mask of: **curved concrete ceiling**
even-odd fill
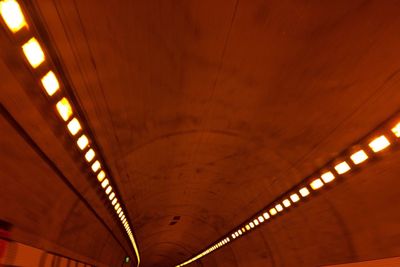
[[[142,267],[175,266],[197,253],[235,227],[399,110],[400,100],[399,81],[400,53],[399,19],[400,4],[387,1],[332,1],[328,2],[252,1],[28,1],[28,8],[35,11],[40,30],[48,32],[50,39],[47,45],[55,50],[74,94],[115,178],[132,221],[142,260]],[[233,243],[193,264],[197,266],[318,266],[397,256],[400,252],[397,240],[400,233],[397,194],[398,150],[354,174],[341,184],[238,241]],[[25,93],[28,88],[19,79],[29,79],[29,72],[15,74],[9,65],[1,64],[3,80],[1,101],[5,107],[81,192],[112,231],[115,237],[65,188],[57,189],[54,181],[59,181],[29,150],[5,122],[1,151],[8,167],[5,176],[20,177],[23,187],[38,190],[30,193],[37,203],[20,203],[21,207],[31,206],[27,212],[40,213],[44,203],[52,202],[47,218],[22,214],[14,218],[12,210],[2,210],[21,232],[20,239],[32,242],[54,243],[55,248],[112,267],[130,250],[126,239],[84,176],[52,129],[54,125],[44,119],[40,101],[33,101]],[[42,241],[30,238],[25,227],[34,217],[40,225],[34,232]],[[4,200],[13,204],[25,192],[11,183],[8,191],[15,195]],[[36,182],[22,173],[20,167],[38,178],[41,184],[52,184],[49,188],[35,186]],[[65,205],[61,213],[56,208]]]

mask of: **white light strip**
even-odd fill
[[[140,263],[140,257],[138,249],[130,227],[125,215],[126,213],[116,199],[122,200],[109,184],[109,177],[103,169],[104,163],[97,157],[97,154],[91,146],[93,142],[87,133],[76,134],[83,131],[81,124],[75,115],[76,112],[67,96],[63,94],[59,79],[53,70],[48,69],[45,75],[39,79],[47,96],[56,100],[56,104],[55,109],[61,118],[66,130],[74,141],[72,144],[76,143],[82,154],[82,159],[89,164],[87,167],[91,169],[94,179],[98,180],[98,186],[105,189],[106,198],[110,205],[114,206],[116,211],[116,216],[119,216],[120,222],[125,229],[133,248],[138,262],[137,267]],[[26,28],[29,32],[29,26],[26,20],[21,7],[16,0],[0,0],[0,14],[5,24],[13,34],[17,34],[22,28]],[[42,65],[47,59],[45,52],[42,48],[43,46],[38,39],[32,36],[27,42],[22,45],[22,50],[30,66],[35,69]],[[95,163],[91,163],[93,159]]]
[[[374,135],[377,136],[365,144],[365,142],[359,142],[365,145],[358,145],[364,149],[352,150],[348,150],[345,156],[338,159],[334,165],[329,164],[320,170],[326,170],[319,173],[319,177],[307,178],[287,193],[281,196],[267,207],[245,223],[232,231],[225,237],[219,241],[192,258],[176,266],[180,267],[191,263],[224,246],[230,242],[229,237],[236,240],[243,234],[247,233],[253,230],[263,223],[273,218],[277,218],[278,214],[282,213],[287,209],[297,207],[299,201],[308,197],[313,192],[320,191],[327,184],[333,184],[337,177],[345,175],[357,166],[357,167],[369,159],[369,158],[386,149],[391,145],[393,141],[398,141],[400,137],[400,120],[395,123],[390,123],[389,127],[385,127],[385,131],[380,131],[380,135]]]

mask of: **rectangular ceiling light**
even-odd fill
[[[369,147],[375,152],[378,152],[388,147],[390,144],[389,140],[383,135],[381,135],[369,143]]]
[[[70,133],[74,136],[81,130],[81,126],[79,121],[77,120],[79,119],[73,118],[67,125],[67,127]]]
[[[249,225],[247,224],[245,227],[248,232],[250,229],[251,229]]]
[[[254,228],[255,227],[253,222],[250,222],[249,224],[251,228]]]
[[[263,216],[265,220],[268,220],[270,217],[269,213],[265,212],[264,214],[263,212]]]
[[[289,199],[284,199],[286,200],[283,200],[282,204],[286,207],[290,207],[291,205],[291,203]]]
[[[45,57],[44,53],[40,45],[36,39],[32,37],[29,41],[22,46],[22,49],[28,61],[33,68],[37,68],[40,64],[44,62],[45,58]]]
[[[93,149],[91,147],[85,154],[85,158],[87,162],[91,162],[95,156],[95,153]]]
[[[291,195],[290,198],[292,201],[293,202],[295,203],[296,202],[300,200],[300,197],[295,193]]]
[[[100,171],[97,176],[98,181],[101,182],[104,180],[105,176],[106,176],[104,171]]]
[[[275,208],[271,208],[269,211],[270,215],[272,215],[273,216],[277,214],[277,210]]]
[[[60,86],[57,78],[53,72],[51,71],[49,71],[41,80],[41,82],[47,94],[50,96],[54,95],[55,92],[59,90]]]
[[[101,165],[99,161],[97,160],[92,164],[91,168],[94,173],[96,173],[101,167]]]
[[[4,0],[0,2],[0,12],[3,19],[9,29],[14,33],[18,31],[27,25],[25,18],[19,5],[16,0]]]
[[[87,137],[83,134],[77,141],[77,144],[80,149],[83,150],[88,146],[89,141]]]
[[[114,198],[112,201],[112,205],[114,206],[117,202],[117,198]]]
[[[101,184],[101,185],[103,189],[106,188],[106,187],[109,183],[108,179],[107,179],[103,180],[103,182]]]
[[[335,176],[331,173],[333,172],[325,172],[325,173],[321,175],[321,177],[324,182],[324,183],[328,183],[334,180],[335,178]]]
[[[392,132],[396,137],[400,137],[400,122],[396,124],[391,130]]]
[[[263,216],[259,216],[258,219],[259,222],[262,223],[264,222],[264,220]],[[240,230],[239,229],[239,231],[240,231]]]
[[[59,114],[64,121],[66,121],[71,117],[73,112],[72,113],[72,108],[68,100],[64,97],[56,104],[56,107]]]
[[[350,170],[350,167],[347,162],[344,161],[338,164],[334,167],[338,174],[342,174],[345,173]]]
[[[305,197],[309,195],[310,194],[309,190],[305,187],[304,187],[300,189],[299,192],[302,197]]]
[[[314,190],[318,190],[320,188],[324,186],[324,184],[321,179],[318,178],[316,179],[310,183],[310,187]]]
[[[351,155],[350,157],[354,164],[356,164],[356,165],[361,163],[368,159],[368,155],[362,150],[360,150],[356,152]]]
[[[258,219],[254,219],[253,222],[257,227],[259,224],[259,223]]]
[[[277,204],[275,207],[275,209],[279,212],[283,211],[283,208],[281,204]]]
[[[109,185],[105,190],[105,193],[108,195],[111,193],[112,189],[113,188]]]

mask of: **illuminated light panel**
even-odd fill
[[[111,190],[112,192],[112,187],[110,185],[106,188],[105,192],[107,195],[110,194]]]
[[[242,231],[240,230],[238,230],[239,235],[242,235]]]
[[[277,214],[277,210],[275,208],[271,208],[269,211],[270,215],[272,215],[273,216]]]
[[[354,164],[356,164],[356,165],[361,163],[368,159],[368,155],[362,150],[360,150],[356,152],[351,155],[350,157]]]
[[[334,180],[335,178],[335,176],[331,173],[333,172],[327,172],[323,174],[322,173],[321,177],[324,183],[328,183]]]
[[[334,167],[338,174],[342,174],[345,173],[350,170],[350,167],[347,162],[344,161],[338,164]]]
[[[391,130],[392,132],[396,137],[400,137],[400,122],[396,124]]]
[[[87,162],[91,162],[95,156],[95,153],[93,149],[89,149],[85,154],[85,158]],[[105,175],[103,171],[104,177]]]
[[[232,234],[232,238],[236,239],[234,238],[236,238],[235,234]]]
[[[265,221],[263,217],[264,216],[259,216],[258,219],[259,222],[262,223]],[[239,231],[240,231],[240,230],[239,229]]]
[[[241,231],[244,233],[246,231],[245,228],[246,227],[242,227]]]
[[[96,173],[101,167],[101,165],[99,161],[97,160],[92,164],[91,168],[94,173]]]
[[[68,100],[64,97],[56,104],[56,107],[59,114],[64,121],[66,121],[71,117],[73,112],[72,113],[72,108]]]
[[[29,41],[22,46],[22,49],[24,53],[26,58],[30,64],[33,68],[37,68],[40,64],[44,62],[45,58],[44,52],[43,51],[40,45],[36,39],[32,37]]]
[[[255,223],[251,222],[249,224],[251,228],[254,228],[254,224]]]
[[[381,151],[389,146],[390,144],[389,140],[383,135],[381,135],[369,143],[369,147],[375,152],[377,152]]]
[[[117,215],[118,214],[122,211],[122,208],[120,206],[117,211]]]
[[[105,187],[109,185],[109,183],[108,179],[105,179],[101,184],[102,188],[107,188]]]
[[[74,136],[82,129],[80,124],[78,120],[79,119],[74,118],[68,123],[67,127],[70,133]]]
[[[324,186],[324,184],[321,179],[318,178],[316,179],[310,183],[310,187],[314,190],[318,190],[320,188]]]
[[[18,32],[21,29],[27,25],[25,18],[19,5],[16,0],[5,0],[0,2],[0,13],[4,21],[9,29],[14,33]]]
[[[268,220],[270,217],[269,213],[265,212],[264,214],[263,212],[263,216],[265,220]]]
[[[259,225],[259,221],[256,219],[254,219],[253,222],[257,227]]]
[[[101,182],[104,180],[105,176],[105,172],[104,171],[100,171],[97,176],[98,181]]]
[[[300,189],[299,192],[302,197],[305,197],[309,195],[310,194],[309,190],[305,187],[304,187]]]
[[[291,203],[289,199],[285,199],[285,201],[284,199],[282,203],[286,208],[291,206]]]
[[[53,96],[55,92],[59,90],[60,86],[57,78],[55,74],[51,71],[49,71],[41,80],[41,82],[46,92],[49,96]]]
[[[115,194],[113,191],[109,196],[109,200],[111,201],[115,198]]]
[[[120,204],[118,203],[114,206],[115,210],[118,210],[120,206]]]
[[[279,212],[283,211],[283,208],[281,204],[277,204],[275,207],[275,209]]]
[[[245,227],[248,232],[250,229],[251,229],[249,225],[247,224]]]
[[[299,198],[298,194],[295,193],[291,195],[290,198],[294,203],[299,201],[300,200],[300,196]]]
[[[117,198],[115,198],[113,199],[111,204],[112,204],[114,207],[117,202]]]
[[[83,134],[77,141],[77,144],[80,149],[80,150],[84,150],[88,145],[89,141],[87,137],[85,137],[87,136]]]

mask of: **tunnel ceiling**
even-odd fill
[[[38,11],[39,19],[51,38],[47,45],[55,49],[75,94],[118,185],[132,221],[141,254],[143,267],[172,266],[185,260],[249,217],[397,111],[400,101],[398,70],[400,66],[399,6],[387,1],[306,1],[125,1],[33,1],[32,6]],[[26,112],[18,115],[21,124],[27,126],[31,110],[38,108],[29,104]],[[69,155],[54,149],[49,156],[70,162]],[[3,101],[10,110],[18,111],[18,101]],[[36,132],[35,140],[46,139],[46,133]],[[48,139],[48,145],[58,144],[57,138]],[[311,212],[317,212],[319,206],[311,205]],[[308,223],[298,219],[299,227]],[[52,127],[42,120],[43,128]]]

